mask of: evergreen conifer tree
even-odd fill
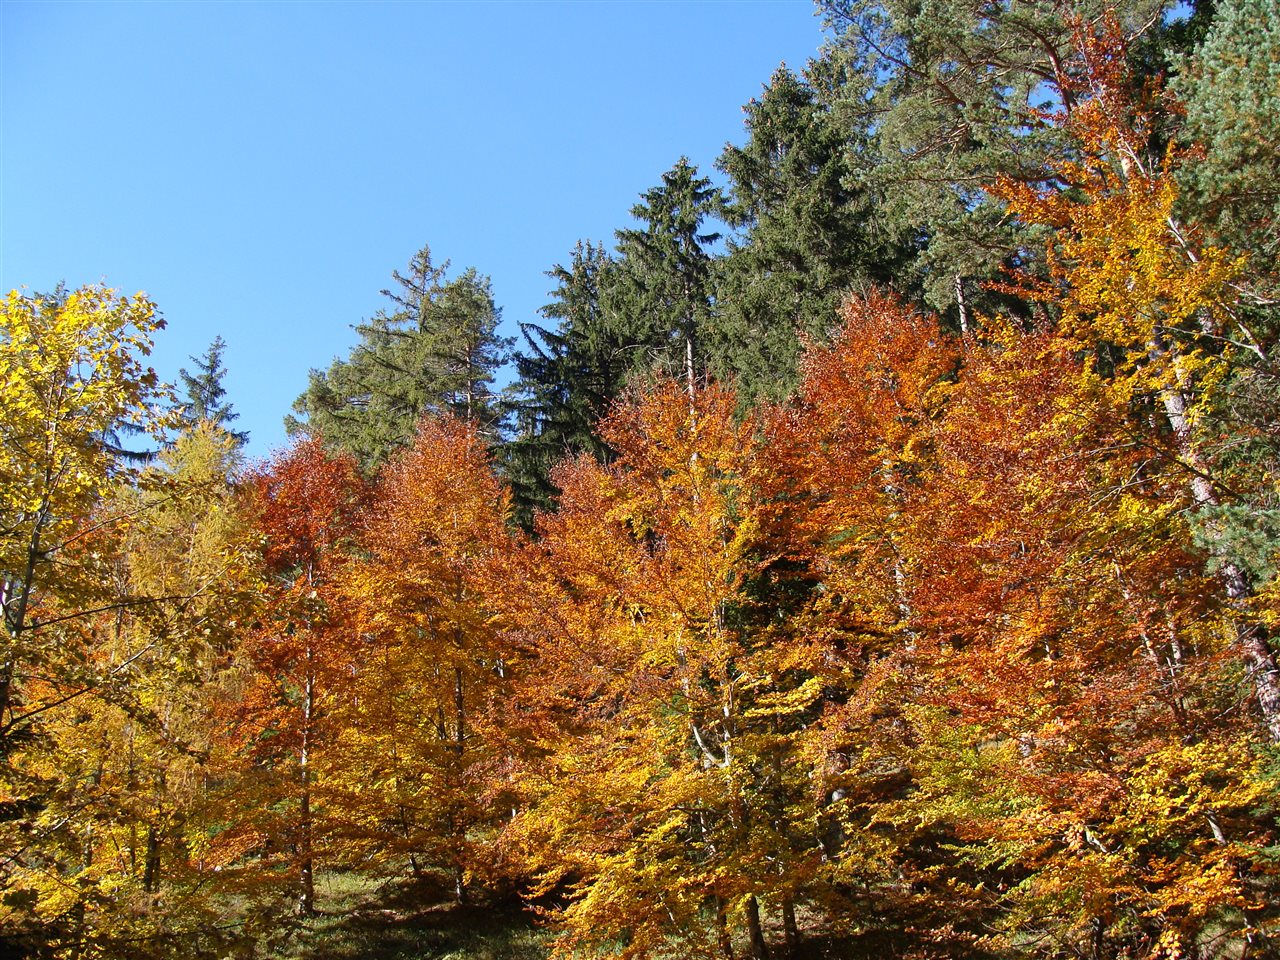
[[[975,4],[962,0],[942,0],[926,4],[896,0],[821,0],[835,40],[827,55],[847,77],[857,77],[858,96],[871,84],[863,106],[874,113],[874,156],[862,175],[883,204],[882,214],[896,231],[909,238],[917,252],[895,286],[908,295],[944,312],[953,325],[965,329],[976,312],[991,312],[1000,298],[984,285],[1003,278],[1008,266],[1029,267],[1041,246],[1037,233],[1019,228],[985,189],[999,177],[1038,185],[1052,181],[1050,160],[1072,149],[1060,126],[1046,121],[1044,111],[1061,102],[1060,71],[1068,68],[1075,18],[1088,25],[1109,10],[1118,10],[1128,36],[1158,29],[1166,0],[1137,0],[1117,8],[1112,0],[1083,0],[1067,9],[1055,0],[1028,0],[1011,4]]]
[[[831,108],[820,102],[811,83],[783,66],[776,71],[760,98],[745,106],[748,139],[744,146],[727,145],[717,165],[730,179],[732,200],[725,208],[726,221],[743,233],[729,242],[729,254],[718,262],[717,317],[711,349],[716,373],[733,378],[743,399],[784,396],[793,384],[803,336],[821,341],[836,322],[836,311],[843,294],[858,281],[890,282],[904,258],[877,233],[875,215],[865,191],[857,186],[852,165],[867,140],[867,115],[850,118],[858,125],[841,126]],[[851,86],[857,78],[841,78]]]
[[[563,458],[587,452],[602,461],[609,452],[593,429],[622,386],[633,353],[604,319],[601,297],[614,264],[602,245],[578,242],[568,267],[558,264],[546,274],[557,282],[550,302],[539,310],[544,319],[555,322],[554,329],[530,323],[520,325],[526,348],[514,356],[518,378],[514,387],[515,433],[503,450],[503,468],[513,489],[516,521],[528,527],[534,508],[548,509],[557,493],[550,481],[550,469]]]
[[[232,438],[237,448],[242,448],[249,440],[248,432],[231,430],[229,424],[240,417],[233,409],[231,404],[224,402],[226,391],[221,383],[227,372],[221,361],[227,345],[220,335],[215,338],[201,357],[188,357],[196,365],[194,374],[183,367],[179,371],[179,379],[187,401],[183,405],[182,421],[185,429],[190,429],[202,422],[207,422],[224,431]]]
[[[381,291],[394,304],[355,328],[361,339],[347,359],[336,359],[327,371],[311,370],[309,385],[293,406],[299,417],[286,417],[286,427],[291,434],[304,430],[316,432],[329,444],[352,453],[371,472],[413,437],[418,420],[427,412],[451,413],[480,425],[485,431],[496,431],[501,411],[493,388],[493,373],[505,360],[512,341],[497,334],[501,311],[494,303],[490,281],[471,267],[452,281],[446,281],[448,262],[436,267],[426,246],[412,258],[406,276],[394,270],[395,289]]]
[[[662,183],[646,192],[630,212],[641,226],[617,231],[617,265],[604,296],[606,322],[611,326],[614,337],[633,352],[629,370],[647,370],[657,365],[686,383],[690,390],[707,368],[706,338],[714,307],[712,246],[721,238],[719,232],[704,232],[704,222],[718,215],[724,201],[709,179],[698,175],[696,166],[683,157],[662,178]]]
[[[1253,284],[1272,296],[1280,286],[1280,151],[1274,129],[1280,114],[1280,7],[1270,0],[1223,0],[1215,5],[1214,18],[1202,45],[1180,64],[1182,72],[1173,85],[1185,103],[1185,140],[1200,146],[1204,154],[1198,163],[1183,165],[1180,187],[1193,218],[1208,224],[1214,242],[1250,255],[1249,273]]]

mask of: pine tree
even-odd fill
[[[179,369],[179,377],[188,402],[183,405],[182,421],[186,429],[191,429],[203,422],[207,422],[225,431],[235,442],[237,448],[241,448],[248,442],[249,433],[245,431],[234,431],[229,429],[229,424],[239,418],[239,413],[233,411],[231,404],[223,402],[226,392],[222,384],[226,371],[222,364],[222,357],[227,345],[221,335],[215,337],[202,357],[188,357],[196,366],[196,373],[191,373],[186,368]]]
[[[1200,145],[1205,155],[1196,163],[1183,165],[1179,183],[1184,191],[1183,207],[1209,227],[1213,242],[1249,254],[1253,284],[1273,295],[1280,286],[1280,273],[1275,266],[1280,258],[1280,152],[1274,134],[1275,118],[1280,115],[1280,9],[1266,0],[1226,0],[1216,6],[1214,19],[1203,44],[1181,64],[1182,74],[1173,85],[1187,108],[1183,134],[1187,141]]]
[[[884,218],[913,243],[917,253],[895,287],[943,312],[949,325],[966,328],[977,312],[992,312],[1001,301],[984,283],[1002,278],[1006,269],[1039,258],[1041,233],[1018,227],[984,188],[1001,176],[1031,184],[1054,183],[1051,161],[1072,149],[1060,128],[1047,120],[1044,109],[1073,100],[1060,86],[1069,64],[1074,16],[1087,23],[1113,5],[1105,0],[1086,0],[1067,9],[1053,0],[1030,0],[1013,4],[975,4],[960,0],[922,4],[890,0],[823,0],[827,21],[837,36],[828,57],[872,88],[864,106],[874,111],[874,157],[864,173],[866,185],[882,199]],[[1163,0],[1138,0],[1123,7],[1123,27],[1130,36],[1158,28]]]

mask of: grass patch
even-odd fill
[[[545,960],[550,933],[535,926],[530,915],[517,904],[488,904],[465,906],[438,902],[435,890],[404,882],[380,883],[353,873],[329,873],[317,877],[317,917],[299,922],[285,945],[261,955],[272,960]]]

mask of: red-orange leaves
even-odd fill
[[[353,538],[368,489],[353,458],[345,454],[330,455],[319,438],[303,438],[248,479],[258,513],[264,556],[272,572],[289,581],[298,575],[314,579],[330,575],[336,550]]]
[[[492,554],[508,552],[505,494],[493,474],[485,443],[472,426],[456,420],[425,418],[415,440],[385,471],[358,552],[346,569],[344,591],[356,612],[361,650],[341,693],[342,747],[329,764],[329,802],[341,823],[342,857],[382,870],[445,871],[458,899],[465,898],[468,878],[483,866],[481,832],[493,816],[483,802],[483,771],[491,761],[490,713],[503,685],[505,665],[490,602]]]
[[[519,556],[521,586],[505,602],[537,666],[516,688],[534,739],[519,778],[526,804],[506,833],[506,845],[546,887],[572,883],[573,900],[565,912],[566,946],[591,945],[635,957],[666,953],[673,934],[689,956],[718,953],[731,925],[754,930],[762,899],[779,903],[808,871],[788,835],[799,815],[791,801],[799,794],[779,732],[813,701],[814,689],[782,676],[751,602],[748,586],[761,567],[754,425],[735,420],[733,394],[716,387],[703,388],[693,398],[671,381],[619,408],[601,428],[619,458],[610,469],[582,459],[561,469],[555,479],[563,491],[559,513],[541,518],[540,539]]]
[[[250,479],[250,489],[263,538],[263,559],[267,577],[265,609],[261,624],[244,651],[252,669],[242,706],[240,733],[276,774],[276,787],[286,805],[285,825],[298,873],[299,907],[304,914],[313,910],[313,848],[316,832],[315,798],[317,757],[331,738],[325,726],[331,695],[354,651],[354,638],[346,608],[337,586],[344,559],[343,550],[351,544],[368,491],[351,457],[328,455],[318,439],[306,439],[293,446]]]
[[[959,344],[939,330],[936,319],[919,313],[892,296],[877,293],[845,304],[843,329],[830,347],[812,350],[805,364],[799,399],[775,416],[768,435],[770,539],[782,544],[823,580],[822,629],[838,632],[852,630],[871,641],[909,628],[912,612],[908,591],[910,558],[903,553],[907,505],[918,497],[922,476],[932,468],[935,421],[942,415],[960,364]]]

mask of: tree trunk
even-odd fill
[[[312,821],[310,787],[310,744],[314,707],[314,691],[313,648],[307,647],[307,669],[304,685],[303,720],[302,739],[300,755],[300,773],[299,874],[300,889],[299,900],[299,912],[304,916],[314,916],[314,885],[312,851]]]
[[[962,275],[956,274],[954,278],[954,290],[957,303],[960,329],[962,336],[967,338],[969,333],[969,324],[968,311],[965,296]]]
[[[720,950],[724,960],[735,960],[727,919],[725,902],[717,895],[714,899],[714,906],[716,917],[717,937]]]
[[[148,824],[143,879],[143,890],[148,893],[155,893],[158,886],[160,863],[160,845],[158,832],[155,824]]]
[[[690,332],[685,339],[685,365],[686,387],[692,409],[696,399],[696,378],[694,360],[694,349],[693,336]]]
[[[750,947],[750,953],[752,960],[769,960],[769,950],[763,932],[761,921],[759,903],[756,897],[753,895],[747,898],[746,909]]]
[[[70,955],[71,960],[79,960],[84,955],[84,951],[87,927],[86,920],[86,907],[85,898],[83,894],[78,897],[72,912],[74,920],[73,926],[74,938]],[[94,861],[92,839],[92,825],[86,828],[84,840],[82,844],[82,854],[83,870],[87,871],[92,868]]]
[[[795,960],[798,951],[800,937],[795,912],[794,898],[789,894],[783,897],[782,906],[782,916],[786,949],[789,960]]]
[[[460,906],[467,904],[469,900],[468,893],[465,883],[465,872],[461,866],[455,864],[454,871],[455,903]]]
[[[1243,608],[1252,593],[1245,573],[1232,561],[1224,558],[1220,535],[1210,531],[1209,548],[1221,561],[1219,576],[1230,602],[1236,613],[1234,627],[1235,637],[1234,644],[1243,656],[1254,684],[1257,701],[1272,743],[1280,745],[1280,671],[1261,624],[1247,614]],[[1161,399],[1177,443],[1179,454],[1192,474],[1190,486],[1193,501],[1198,508],[1216,507],[1218,502],[1204,464],[1194,447],[1185,390],[1179,386],[1163,390]],[[1153,345],[1153,356],[1163,352]]]
[[[1101,918],[1094,918],[1091,922],[1092,930],[1090,960],[1106,960],[1106,926]]]
[[[463,756],[465,747],[466,727],[465,692],[462,668],[455,665],[454,672],[455,720],[455,748],[458,760],[457,777],[457,786],[461,786],[463,771]],[[462,905],[468,902],[464,868],[460,863],[454,866],[455,898],[457,904]],[[453,833],[457,849],[461,851],[465,835],[465,818],[457,816],[452,818],[451,831]],[[456,639],[460,650],[462,643],[461,629],[456,631]],[[455,805],[461,806],[455,796]]]

